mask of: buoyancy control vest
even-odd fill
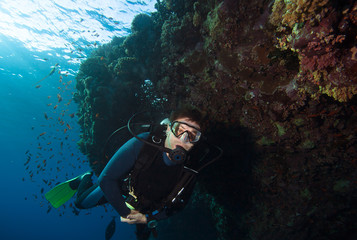
[[[132,170],[129,175],[125,180],[123,186],[123,192],[126,192],[127,199],[126,202],[137,210],[143,213],[148,213],[165,208],[170,208],[174,205],[176,200],[180,199],[179,196],[183,196],[181,193],[183,188],[187,187],[189,184],[192,188],[187,192],[191,192],[194,184],[195,176],[197,172],[189,170],[182,164],[178,164],[170,166],[166,165],[163,158],[163,152],[155,147],[145,144],[141,150]],[[164,135],[161,126],[158,129],[151,131],[147,140],[156,144],[164,144],[166,136]],[[181,203],[185,204],[182,200]]]
[[[222,155],[223,151],[218,146],[214,146],[216,153],[211,153],[210,147],[213,147],[204,143],[201,147],[196,146],[194,151],[191,151],[184,163],[172,166],[168,166],[164,163],[162,147],[158,148],[153,145],[163,146],[166,138],[165,133],[166,125],[149,125],[149,136],[146,141],[154,144],[144,144],[141,150],[132,170],[126,178],[119,183],[122,187],[122,192],[126,197],[126,202],[140,212],[150,214],[154,211],[159,211],[165,208],[166,211],[173,212],[185,206],[193,190],[196,180],[196,175],[204,168],[218,159]],[[117,150],[125,138],[119,137],[117,133],[121,132],[126,127],[122,127],[115,131],[107,140],[104,155],[105,159],[109,159]]]
[[[165,201],[167,197],[176,186],[183,172],[183,164],[168,166],[164,163],[163,156],[163,152],[154,148],[154,147],[148,145],[144,145],[139,155],[136,165],[130,175],[130,184],[129,188],[137,200],[137,205],[135,208],[141,212],[151,212],[160,208],[163,202]],[[140,167],[140,162],[144,160],[144,165]]]

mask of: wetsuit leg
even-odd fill
[[[75,201],[75,206],[80,209],[86,209],[101,205],[107,202],[105,198],[103,193],[97,183],[93,185],[91,178],[89,175],[84,177],[79,185],[77,193],[77,197]]]
[[[136,233],[135,231],[137,239],[138,240],[148,240],[150,236],[151,232],[152,231],[148,228],[146,224],[136,224]]]

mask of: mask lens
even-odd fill
[[[178,137],[183,133],[183,130],[181,126],[179,125],[182,125],[178,122],[174,122],[171,126],[171,129],[175,136]]]
[[[189,138],[191,143],[194,143],[199,141],[201,134],[201,133],[197,131],[193,132],[195,133],[189,132]]]

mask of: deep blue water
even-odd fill
[[[0,5],[0,142],[1,157],[0,166],[0,190],[1,194],[0,205],[0,239],[8,240],[15,239],[105,239],[105,229],[114,216],[118,216],[110,206],[81,211],[76,216],[70,207],[49,210],[49,206],[43,194],[51,188],[44,182],[55,184],[90,170],[85,158],[79,151],[76,143],[79,139],[80,131],[75,114],[78,106],[71,100],[75,89],[75,76],[79,68],[79,64],[99,45],[110,41],[113,36],[123,36],[130,33],[130,23],[135,15],[143,12],[148,13],[153,11],[156,0],[134,1],[104,1],[94,0],[82,1],[64,0],[60,1],[40,0],[1,0]],[[134,239],[134,226],[120,223],[118,217],[116,232],[112,239]],[[49,75],[54,66],[56,71]],[[46,78],[37,84],[42,78]]]

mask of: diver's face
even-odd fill
[[[192,121],[187,118],[180,118],[173,121],[176,122],[184,123],[179,125],[178,126],[176,130],[178,136],[180,134],[182,135],[178,137],[172,132],[170,124],[167,127],[166,134],[167,136],[165,142],[165,147],[170,149],[174,149],[178,146],[184,147],[183,148],[187,151],[189,151],[194,145],[194,143],[189,142],[188,139],[189,138],[188,133],[191,136],[197,132],[197,129],[200,129],[200,127],[197,123]]]

